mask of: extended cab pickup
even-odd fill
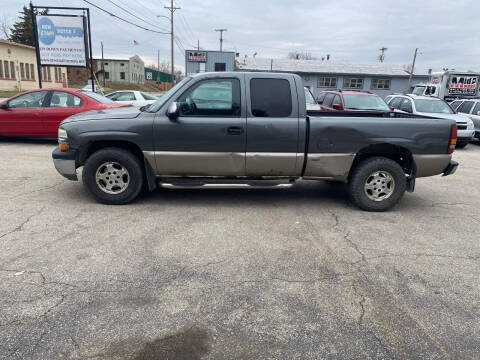
[[[158,185],[169,188],[233,187],[288,187],[297,179],[315,179],[347,182],[352,201],[363,210],[384,211],[395,205],[401,198],[406,190],[413,191],[416,178],[440,174],[449,175],[456,170],[458,164],[450,159],[456,142],[456,126],[453,120],[425,118],[393,113],[363,113],[307,111],[302,78],[292,74],[229,72],[223,73],[205,73],[185,78],[155,103],[143,109],[129,108],[94,111],[75,115],[63,121],[59,129],[59,147],[52,154],[55,166],[62,175],[72,180],[77,180],[77,168],[83,166],[83,183],[98,201],[109,204],[125,204],[135,199],[143,187],[152,190]]]

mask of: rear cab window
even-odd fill
[[[251,109],[253,117],[289,117],[292,113],[292,98],[291,89],[289,81],[285,79],[267,78],[252,78],[250,81],[250,91]]]

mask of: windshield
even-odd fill
[[[377,96],[367,95],[350,95],[344,94],[344,100],[345,108],[348,109],[371,110],[386,111],[390,111],[390,109],[387,105],[384,100]]]
[[[454,114],[454,112],[448,104],[442,100],[438,99],[418,99],[414,101],[417,112],[432,113]]]
[[[152,112],[157,112],[164,104],[170,97],[173,94],[179,89],[186,83],[190,81],[193,78],[189,77],[185,77],[183,80],[178,83],[168,91],[154,103],[150,105],[150,107],[145,111]]]
[[[425,86],[415,86],[415,87],[412,93],[416,95],[423,95],[425,90]]]
[[[316,104],[316,102],[310,91],[306,88],[304,88],[305,96],[307,105],[308,104]]]
[[[114,103],[113,101],[106,97],[93,92],[87,91],[83,91],[82,89],[81,93],[93,99],[98,102],[103,104],[107,104]]]

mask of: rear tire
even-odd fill
[[[406,189],[406,177],[404,171],[400,165],[393,160],[383,157],[374,157],[361,161],[352,171],[348,184],[350,197],[353,203],[360,208],[367,211],[374,211],[379,212],[388,210],[395,206],[402,197]]]
[[[97,201],[104,204],[115,205],[127,204],[134,200],[139,195],[144,183],[144,174],[140,162],[137,157],[128,151],[116,148],[106,148],[98,151],[91,155],[87,160],[84,166],[82,178],[84,185]]]

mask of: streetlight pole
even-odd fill
[[[414,54],[414,56],[411,70],[410,71],[408,85],[407,90],[407,94],[410,90],[410,89],[412,78],[414,71],[415,65],[417,54],[418,48],[416,48]]]
[[[216,32],[220,32],[220,52],[222,52],[223,44],[223,32],[225,31],[229,31],[226,29],[215,29]]]

